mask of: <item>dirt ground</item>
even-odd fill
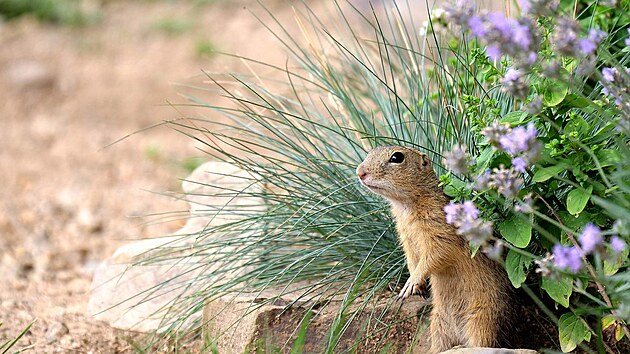
[[[201,68],[216,71],[238,70],[240,64],[233,59],[217,57],[208,53],[210,47],[281,64],[286,56],[248,9],[250,1],[217,1],[201,6],[189,1],[113,1],[95,2],[100,19],[83,28],[41,23],[27,17],[0,24],[0,273],[2,277],[0,287],[0,339],[15,337],[29,322],[37,321],[15,349],[31,346],[34,352],[116,353],[133,351],[129,334],[116,331],[85,314],[91,278],[97,265],[128,240],[164,235],[179,228],[183,222],[149,223],[143,216],[158,212],[182,210],[186,204],[152,192],[178,191],[190,158],[202,156],[189,139],[167,128],[152,129],[105,148],[109,144],[139,129],[180,115],[165,101],[182,102],[177,83],[202,85]],[[270,4],[275,15],[292,17],[292,11],[284,2]]]

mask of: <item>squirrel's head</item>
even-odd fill
[[[373,149],[358,167],[356,171],[361,183],[371,191],[391,201],[405,203],[435,193],[439,191],[439,182],[433,169],[429,158],[426,154],[414,149],[400,146],[385,146]]]

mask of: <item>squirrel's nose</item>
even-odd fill
[[[359,168],[358,170],[357,168],[357,174],[360,180],[364,180],[367,175],[367,171],[366,173],[363,169]]]

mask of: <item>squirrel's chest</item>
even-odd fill
[[[410,254],[414,254],[426,251],[430,241],[430,226],[425,223],[420,221],[416,218],[404,214],[396,216],[396,228],[405,253]]]

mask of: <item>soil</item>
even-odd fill
[[[181,87],[172,83],[203,85],[202,69],[213,71],[239,70],[242,65],[238,60],[212,55],[211,48],[282,64],[286,57],[273,38],[249,11],[250,1],[206,1],[204,6],[194,1],[90,1],[99,15],[99,20],[84,27],[45,24],[27,16],[0,24],[0,271],[3,279],[0,288],[0,340],[15,337],[32,321],[37,321],[14,349],[30,346],[36,352],[116,353],[133,351],[134,335],[113,329],[85,314],[91,280],[96,266],[129,240],[165,235],[181,227],[182,221],[160,222],[159,218],[142,217],[155,213],[186,209],[184,202],[154,192],[180,191],[180,180],[190,172],[191,158],[202,156],[189,138],[163,127],[151,129],[109,146],[113,141],[146,127],[181,115],[165,102],[182,102]],[[270,3],[271,8],[278,17],[292,17],[291,7]]]

